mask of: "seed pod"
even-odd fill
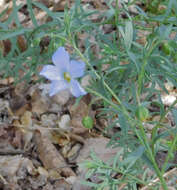
[[[175,63],[177,63],[177,53],[175,53],[175,55],[173,57]]]
[[[136,110],[135,114],[137,118],[138,119],[143,122],[144,121],[149,117],[149,112],[147,108],[141,105],[142,106],[139,106]]]
[[[82,121],[83,126],[88,129],[92,129],[93,127],[93,119],[89,116],[85,116]]]
[[[171,46],[166,42],[162,44],[162,49],[163,53],[167,54],[165,55],[170,55],[171,53]]]

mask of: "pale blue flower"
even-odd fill
[[[44,66],[40,74],[41,75],[45,77],[51,81],[51,83],[49,95],[52,96],[63,90],[68,89],[69,89],[73,96],[78,97],[86,94],[86,92],[80,85],[76,78],[82,77],[84,74],[85,67],[85,63],[80,61],[70,60],[68,52],[66,51],[64,47],[59,47],[52,57],[52,62],[53,60],[54,65],[48,65]]]

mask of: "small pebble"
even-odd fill
[[[67,114],[63,115],[62,114],[60,121],[58,123],[59,128],[60,128],[66,131],[70,131],[71,129],[70,124],[70,120],[71,120],[69,115]]]

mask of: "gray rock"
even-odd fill
[[[67,114],[63,115],[62,114],[60,121],[58,123],[59,128],[64,129],[62,130],[67,131],[71,129],[70,124],[70,120],[71,120],[69,115]]]

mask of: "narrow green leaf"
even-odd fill
[[[19,29],[8,31],[7,30],[5,34],[5,31],[0,31],[2,32],[0,36],[0,40],[3,40],[8,39],[14,37],[18,35],[24,34],[24,33],[32,31],[32,29],[24,28],[17,28]]]
[[[172,112],[176,126],[177,126],[177,109],[173,108],[175,109],[172,109]]]
[[[141,158],[145,150],[144,146],[139,146],[135,151],[129,154],[127,158],[123,161],[124,166],[125,165],[129,164],[128,167],[128,169],[132,167],[135,163],[137,160]]]
[[[30,17],[34,26],[37,27],[38,26],[37,21],[33,12],[32,5],[32,4],[31,0],[27,0],[27,5]]]
[[[132,47],[131,46],[133,39],[133,26],[131,21],[127,21],[125,24],[125,35],[124,36],[125,44],[128,50]]]
[[[63,13],[57,12],[58,13],[50,11],[50,9],[49,9],[41,3],[33,1],[32,4],[36,6],[44,11],[50,16],[55,19],[60,16],[63,16]]]

